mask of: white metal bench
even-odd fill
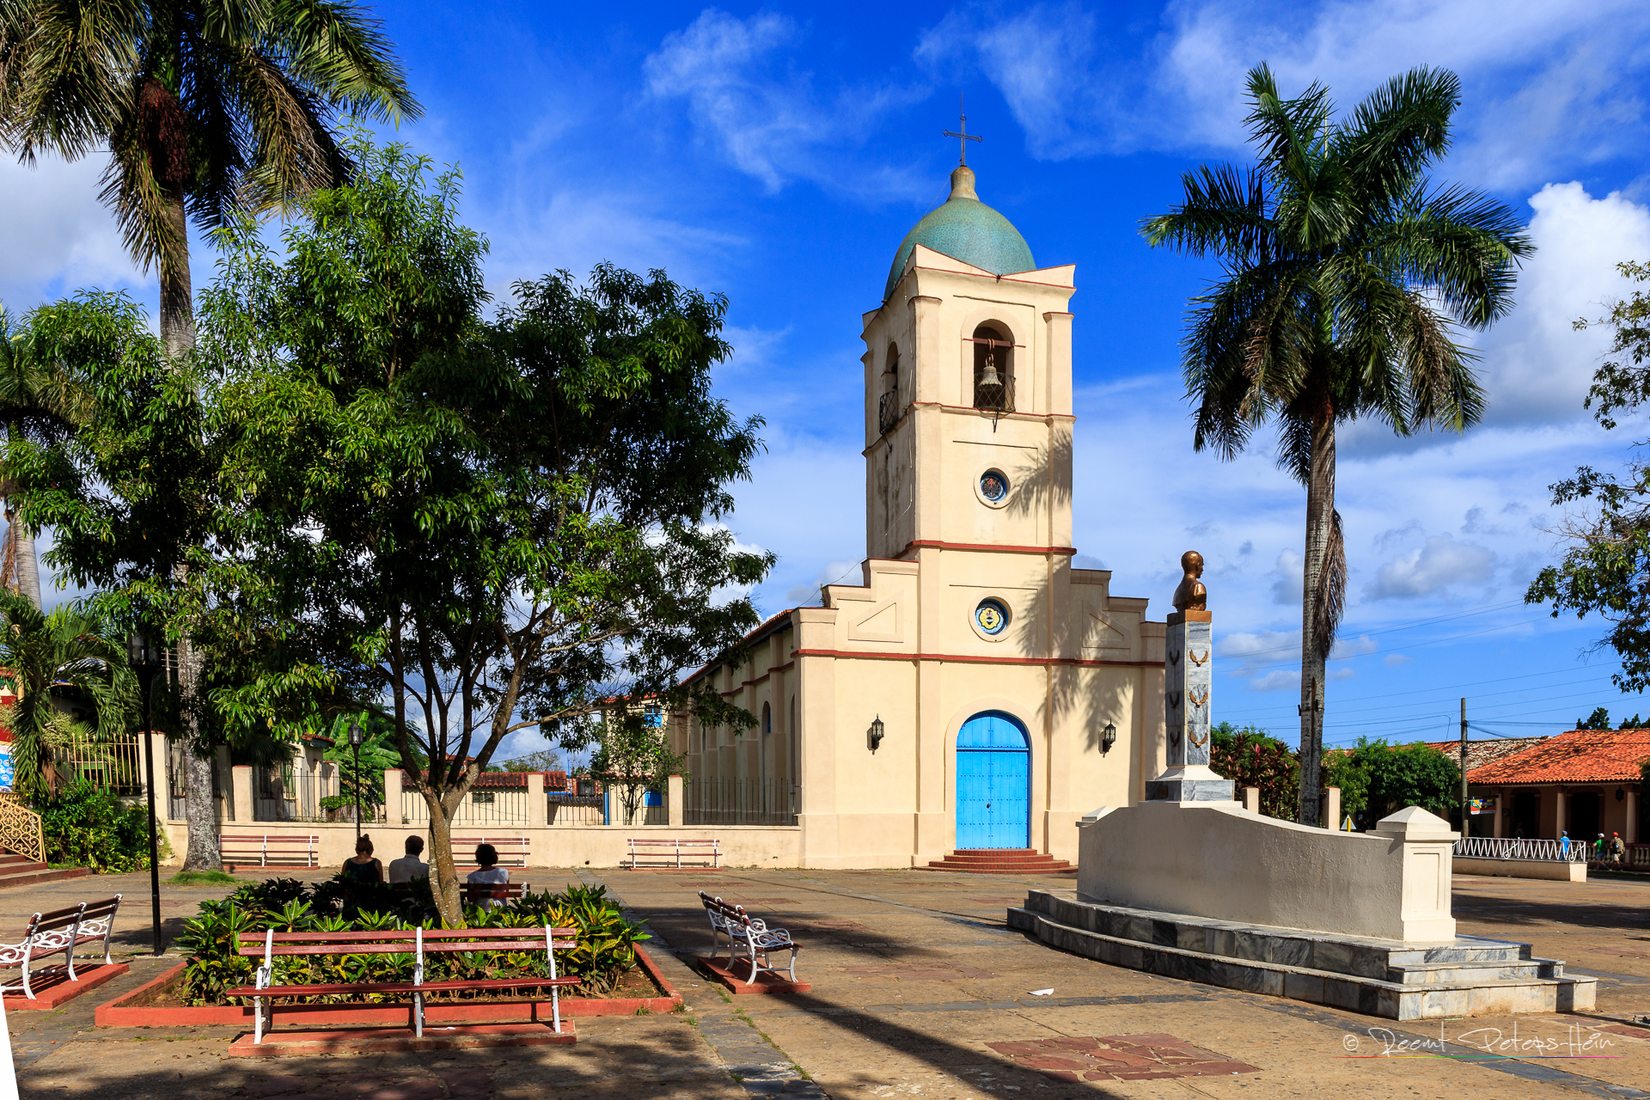
[[[629,838],[629,857],[627,865],[629,869],[636,869],[641,866],[640,860],[659,860],[665,862],[649,865],[682,867],[684,855],[691,860],[706,861],[708,866],[719,869],[720,851],[719,838],[693,838],[647,839]]]
[[[769,928],[764,920],[750,917],[741,906],[725,902],[722,898],[699,891],[700,897],[713,931],[712,953],[720,951],[720,939],[725,936],[729,946],[729,971],[739,962],[741,953],[750,968],[750,975],[744,982],[748,985],[753,984],[760,973],[785,971],[793,985],[797,980],[795,972],[796,957],[800,947],[785,928]],[[781,950],[789,951],[788,965],[782,967],[771,965],[768,953]]]
[[[112,928],[122,895],[117,894],[110,898],[43,913],[37,912],[31,918],[21,941],[13,944],[0,943],[0,966],[17,966],[21,968],[20,984],[0,986],[0,992],[9,992],[20,988],[30,1000],[35,999],[32,983],[34,960],[60,954],[65,955],[68,978],[78,982],[74,952],[79,946],[101,940],[104,964],[110,964],[109,944]]]
[[[220,848],[223,861],[232,868],[237,865],[318,867],[319,835],[286,833],[247,833],[225,830],[220,837]]]

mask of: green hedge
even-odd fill
[[[128,872],[149,867],[149,817],[145,808],[127,805],[109,790],[80,779],[35,804],[41,816],[47,863],[87,867],[100,872]],[[170,853],[164,834],[159,839],[162,860]]]
[[[223,1004],[225,988],[252,983],[258,960],[237,954],[238,934],[247,930],[342,932],[439,927],[425,881],[408,897],[382,886],[361,891],[339,879],[308,885],[293,879],[273,879],[243,887],[227,898],[203,903],[178,942],[189,954],[184,972],[185,996],[189,1004]],[[468,927],[571,926],[578,930],[577,947],[556,954],[559,974],[581,978],[585,992],[606,993],[636,964],[635,944],[651,937],[626,919],[603,887],[574,886],[561,893],[531,893],[505,909],[466,908]],[[414,960],[411,954],[278,957],[275,964],[274,984],[295,984],[411,980]],[[543,953],[453,952],[426,957],[426,980],[459,980],[526,975],[549,976]]]

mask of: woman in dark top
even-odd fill
[[[346,881],[352,883],[382,883],[384,879],[384,870],[381,862],[373,856],[373,845],[369,835],[363,834],[358,840],[356,846],[356,854],[343,864],[341,874]]]

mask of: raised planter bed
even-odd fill
[[[222,1005],[188,1006],[175,1003],[185,964],[181,963],[136,989],[96,1008],[94,1019],[98,1027],[151,1027],[252,1026],[251,1006]],[[605,997],[562,996],[559,1004],[563,1017],[590,1017],[673,1012],[683,1004],[682,998],[641,945],[637,946],[638,969],[630,973],[641,980],[633,984],[650,986],[656,995]],[[387,1024],[405,1023],[409,1010],[406,1005],[378,1005],[295,1004],[281,1006],[281,1018],[312,1026]],[[518,1002],[470,1004],[462,1002],[428,1003],[425,1017],[430,1024],[502,1023],[537,1015],[548,1019],[549,1000],[523,1000]]]

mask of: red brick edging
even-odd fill
[[[155,988],[179,978],[186,964],[180,963],[137,988],[96,1008],[94,1018],[97,1027],[167,1027],[251,1025],[252,1018],[250,1006],[222,1005],[174,1007],[145,1006],[131,1003]],[[637,945],[637,963],[665,994],[659,997],[607,999],[563,996],[559,1003],[563,1017],[590,1017],[674,1012],[684,1001],[642,945]],[[409,1009],[396,1005],[345,1006],[324,1004],[282,1004],[279,1018],[317,1025],[342,1025],[404,1022]],[[497,1023],[519,1019],[525,1008],[546,1019],[551,1011],[548,1000],[501,1004],[439,1003],[426,1005],[426,1020],[432,1024]]]

